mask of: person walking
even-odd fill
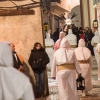
[[[63,38],[61,42],[60,47],[54,54],[52,67],[51,70],[51,77],[54,79],[56,79],[56,75],[57,77],[58,87],[59,95],[59,99],[62,100],[78,100],[77,94],[76,83],[76,70],[79,76],[81,72],[81,70],[77,60],[74,52],[70,47],[70,45],[67,39],[65,38]]]
[[[88,95],[88,91],[92,89],[92,83],[91,74],[91,70],[93,63],[92,59],[91,52],[88,48],[85,47],[85,42],[82,38],[81,40],[80,38],[78,46],[74,51],[77,59],[80,65],[82,73],[82,75],[85,79],[85,90],[82,95],[83,96],[84,96]]]

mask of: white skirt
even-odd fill
[[[60,70],[62,71],[58,71],[57,74],[57,78],[58,86],[59,96],[60,100],[79,100],[79,98],[77,96],[76,82],[76,75],[75,77],[76,73],[75,75],[75,70]]]

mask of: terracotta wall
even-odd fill
[[[32,49],[35,42],[39,42],[43,44],[42,28],[41,23],[41,14],[39,6],[38,8],[34,8],[35,12],[35,15],[31,15],[9,16],[3,17],[5,16],[0,16],[0,41],[9,41],[14,43],[16,47],[16,51],[23,56],[25,61],[27,62],[28,59],[30,54],[30,50]],[[11,1],[6,1],[4,2],[0,2],[0,6],[13,6],[15,5],[10,2]],[[32,1],[30,0],[25,0],[27,1],[19,2],[15,2],[17,5],[22,4],[32,3]],[[38,1],[40,0],[36,0],[34,1]]]
[[[27,70],[25,71],[26,75],[28,75],[29,76],[33,86],[34,90],[35,93],[35,89],[34,87],[35,83],[33,71],[32,71],[30,66],[28,64],[29,54],[30,56],[31,50],[32,49],[35,42],[40,42],[42,45],[43,43],[42,26],[41,15],[40,7],[37,8],[34,8],[35,14],[36,15],[31,15],[9,16],[3,17],[5,16],[0,16],[0,41],[7,41],[12,42],[14,43],[16,47],[16,51],[23,56],[24,60],[27,64],[28,66],[27,67],[25,63],[25,67]],[[4,2],[0,2],[0,6],[13,6],[15,5],[10,2],[11,1],[6,1]],[[33,2],[30,0],[26,0],[21,2],[16,2],[14,1],[17,5],[31,3]],[[40,0],[36,0],[34,1],[38,1]],[[46,89],[48,89],[47,87]]]

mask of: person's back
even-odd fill
[[[100,80],[100,43],[98,43],[96,47],[97,57],[98,55],[97,59],[98,71],[98,80]]]
[[[0,43],[0,100],[19,100],[17,99],[26,100],[36,100],[34,99],[34,95],[33,93],[31,84],[28,78],[28,77],[25,76],[25,75],[18,71],[14,68],[13,67],[13,62],[12,53],[10,48],[8,44],[4,43]]]
[[[96,60],[97,62],[98,56],[98,55],[95,49],[96,49],[96,46],[99,42],[100,44],[100,39],[99,32],[97,30],[95,33],[95,36],[92,38],[91,43],[94,48],[94,52]]]
[[[54,51],[58,50],[60,46],[61,40],[65,37],[65,33],[64,32],[60,32],[59,37],[59,39],[55,42],[54,47]]]
[[[72,48],[76,48],[77,43],[77,39],[76,35],[73,34],[71,29],[68,30],[68,35],[64,37],[69,41],[69,42]]]
[[[58,27],[54,33],[53,33],[52,37],[55,43],[59,38],[59,29]]]
[[[63,38],[61,42],[60,47],[54,54],[54,55],[51,71],[51,76],[54,80],[57,75],[58,88],[59,94],[59,96],[60,100],[78,100],[76,86],[76,79],[75,74],[76,76],[75,72],[77,69],[77,73],[80,74],[81,72],[79,65],[77,61],[74,53],[72,49],[71,51],[70,45],[67,39],[65,38]]]
[[[89,49],[85,47],[85,41],[82,39],[79,40],[78,49],[77,47],[74,51],[77,59],[80,65],[82,73],[82,75],[85,79],[85,91],[83,92],[83,96],[88,95],[88,91],[92,89],[92,85],[91,74],[91,69],[93,64],[92,61],[91,53]]]
[[[94,47],[96,42],[96,44],[99,43],[100,43],[100,37],[98,31],[97,32],[96,30],[95,35],[92,39],[91,43]]]

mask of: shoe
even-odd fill
[[[83,97],[87,96],[86,95],[86,90],[84,90],[82,94]]]
[[[45,94],[43,93],[40,94],[42,95],[40,96],[45,97]]]
[[[86,95],[86,93],[82,93],[82,97],[85,97]]]
[[[89,95],[88,91],[85,91],[86,95]]]
[[[41,96],[41,94],[37,94],[35,98],[40,98]]]

